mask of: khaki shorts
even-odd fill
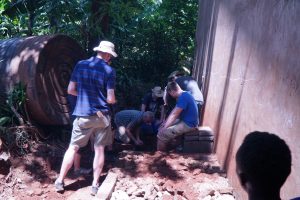
[[[89,140],[93,141],[94,145],[97,146],[102,145],[106,146],[107,145],[111,145],[113,141],[113,134],[111,128],[110,120],[110,116],[108,115],[104,115],[101,117],[96,116],[98,115],[94,115],[92,116],[82,117],[78,117],[74,120],[70,145],[75,145],[81,147],[82,147],[86,146]]]
[[[195,127],[190,127],[183,122],[184,121],[180,121],[174,125],[169,127],[162,132],[159,132],[157,136],[157,138],[161,141],[165,143],[167,143],[172,140],[179,136],[184,134],[185,133],[195,130]]]

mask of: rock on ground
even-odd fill
[[[123,178],[118,179],[112,197],[113,200],[134,199],[164,200],[169,199],[185,199],[226,200],[231,200],[235,199],[233,195],[233,190],[225,177],[224,173],[219,167],[214,155],[188,154],[180,154],[172,153],[168,154],[159,152],[151,153],[145,153],[130,151],[124,151],[120,153],[120,157],[115,167],[111,170],[118,174],[118,176]]]

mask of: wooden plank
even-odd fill
[[[105,179],[101,185],[98,191],[97,195],[97,199],[104,200],[109,200],[111,196],[117,181],[118,176],[117,174],[112,172],[108,172],[108,173]]]

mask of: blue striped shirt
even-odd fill
[[[98,111],[109,111],[109,107],[107,101],[107,89],[115,89],[115,83],[116,75],[115,70],[111,67],[103,60],[97,57],[91,57],[90,59],[86,60],[79,61],[76,65],[71,77],[71,82],[76,82],[77,86],[77,98],[76,105],[74,110],[73,115],[78,116],[89,116],[93,115]]]

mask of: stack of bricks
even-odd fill
[[[214,138],[213,131],[208,127],[206,127],[202,126],[204,127],[199,127],[195,130],[184,134],[183,145],[183,152],[188,153],[211,153],[213,152],[213,148]]]

